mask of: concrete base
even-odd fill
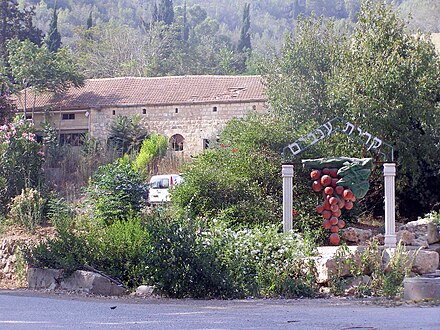
[[[440,300],[440,274],[437,272],[431,275],[428,274],[421,277],[405,278],[404,283],[404,299],[417,301],[427,299]]]

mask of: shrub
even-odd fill
[[[132,165],[127,158],[121,158],[112,164],[100,166],[93,176],[86,190],[87,194],[88,202],[91,206],[95,217],[101,219],[104,223],[109,224],[118,219],[126,219],[131,216],[138,214],[145,203],[146,187],[138,173],[134,170]]]
[[[87,233],[87,245],[89,248],[87,259],[89,265],[113,277],[117,278],[129,288],[134,288],[149,282],[146,270],[149,260],[144,257],[150,252],[150,233],[146,231],[144,225],[139,217],[130,218],[125,221],[115,220],[111,225],[102,227],[95,227]]]
[[[173,297],[231,297],[262,296],[312,296],[315,292],[313,268],[303,265],[302,258],[311,254],[311,249],[307,249],[299,235],[291,233],[286,235],[279,233],[277,226],[267,226],[253,229],[231,230],[223,221],[215,221],[210,224],[187,218],[175,220],[165,217],[153,217],[146,225],[151,236],[151,248],[148,263],[153,284],[162,292]]]
[[[149,138],[144,140],[141,147],[139,154],[136,159],[135,162],[136,169],[146,178],[150,172],[157,173],[157,163],[159,159],[165,156],[168,146],[168,142],[165,136],[157,134],[152,134]]]
[[[26,229],[32,232],[35,230],[36,226],[42,223],[43,217],[43,210],[45,202],[40,193],[36,190],[32,188],[24,188],[21,194],[13,198],[11,202],[10,207],[9,216],[12,221],[20,225]]]
[[[38,188],[43,180],[42,166],[44,161],[44,155],[41,150],[41,146],[36,140],[33,124],[17,116],[13,122],[0,126],[0,205],[3,210],[7,211],[7,206],[11,198],[21,193],[24,188]]]
[[[110,147],[115,149],[119,154],[120,157],[126,153],[138,152],[141,147],[143,141],[148,135],[146,129],[142,126],[140,121],[140,117],[136,115],[130,117],[118,115],[112,123],[109,129],[109,134],[107,143]]]

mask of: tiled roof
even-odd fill
[[[37,95],[35,105],[36,109],[51,106],[61,109],[83,109],[105,107],[137,105],[171,105],[194,103],[221,102],[265,101],[264,88],[260,76],[194,76],[142,77],[130,77],[95,79],[86,80],[83,88],[70,88],[65,94],[56,96],[48,95]],[[29,91],[27,97],[28,108],[33,102],[33,97]],[[21,103],[17,101],[17,108],[22,109]]]

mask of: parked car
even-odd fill
[[[176,185],[182,182],[183,178],[177,174],[167,174],[165,175],[156,175],[151,177],[149,184],[149,188],[148,203],[153,205],[155,204],[169,202],[170,200],[170,190]]]

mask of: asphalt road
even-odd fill
[[[116,298],[100,298],[61,294],[48,294],[26,291],[0,291],[0,329],[334,329],[345,330],[354,329],[358,330],[369,329],[440,329],[440,306],[416,304],[404,304],[392,307],[388,304],[379,304],[370,300],[328,299],[272,300],[271,299],[229,300],[188,300]]]

